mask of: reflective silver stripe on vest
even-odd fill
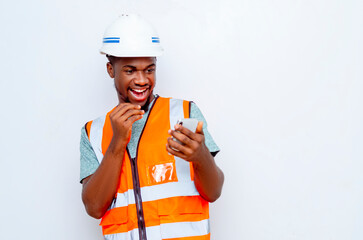
[[[103,116],[98,118],[93,121],[91,126],[90,133],[90,142],[92,146],[97,158],[100,164],[103,158],[102,148],[102,144],[103,128],[105,121],[106,115]]]
[[[129,190],[123,193],[117,193],[117,197],[115,202],[113,202],[110,208],[111,209],[118,207],[125,207],[129,205],[130,204],[135,204],[134,192],[133,189],[129,189]]]
[[[167,198],[181,196],[195,196],[200,195],[195,187],[195,186],[193,181],[185,181],[183,182],[171,182],[163,184],[151,186],[149,186],[141,188],[141,193],[143,201],[153,201],[155,200]]]
[[[157,240],[173,238],[178,238],[207,235],[210,232],[209,219],[193,222],[182,222],[170,223],[162,224],[159,226],[146,227],[147,238],[151,240]],[[138,230],[137,228],[130,231],[124,233],[110,234],[104,236],[106,240],[138,240],[139,238]]]
[[[143,202],[151,201],[168,198],[182,196],[198,196],[199,194],[195,186],[193,181],[186,181],[182,182],[171,182],[158,185],[148,186],[141,188],[141,194]],[[115,202],[111,205],[110,209],[117,207],[125,207],[129,204],[135,204],[134,194],[132,189],[130,189],[126,192],[117,194],[117,198]]]
[[[132,230],[127,232],[122,233],[112,234],[106,235],[104,236],[106,240],[139,240],[139,233],[138,228],[136,228]],[[160,232],[160,226],[154,226],[150,227],[146,227],[146,231],[147,239],[150,240],[162,240]]]
[[[139,233],[138,228],[132,230],[127,232],[114,234],[104,235],[105,240],[139,240]]]
[[[171,129],[174,129],[174,125],[176,124],[178,120],[184,118],[183,104],[183,100],[177,99],[170,99],[170,118],[169,116],[170,121],[170,125]],[[180,158],[175,156],[174,158],[175,158],[176,169],[178,181],[191,181],[190,170],[190,163]]]
[[[196,236],[202,236],[208,234],[210,231],[209,223],[209,219],[205,219],[207,220],[203,220],[194,222],[181,222],[162,224],[160,225],[161,229],[162,239],[177,238],[189,237]]]

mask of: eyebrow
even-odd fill
[[[130,65],[126,65],[121,68],[126,68],[129,67],[127,68],[138,69],[134,66]],[[151,64],[144,68],[145,69],[155,66],[156,66],[154,62],[153,64]]]

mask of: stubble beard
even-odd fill
[[[145,103],[141,108],[142,111],[143,109],[146,113],[148,110],[148,108],[150,104],[151,100],[153,96],[153,91],[151,91],[151,92]],[[126,103],[130,103],[130,101],[128,97],[123,96],[117,87],[116,84],[114,86],[118,95],[120,99],[118,100],[121,100]]]

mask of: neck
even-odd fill
[[[147,101],[141,109],[145,111],[146,112],[147,112],[150,104],[154,99],[155,98],[154,94],[151,94]]]

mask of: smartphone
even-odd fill
[[[198,120],[197,119],[187,118],[182,118],[184,119],[179,119],[177,122],[177,124],[181,125],[186,128],[193,132],[195,132],[198,124]],[[181,144],[182,144],[181,142],[173,137],[173,140]]]
[[[177,122],[177,124],[181,125],[186,128],[193,132],[195,132],[198,124],[198,120],[197,119],[189,118],[182,118],[184,119],[179,119]]]

